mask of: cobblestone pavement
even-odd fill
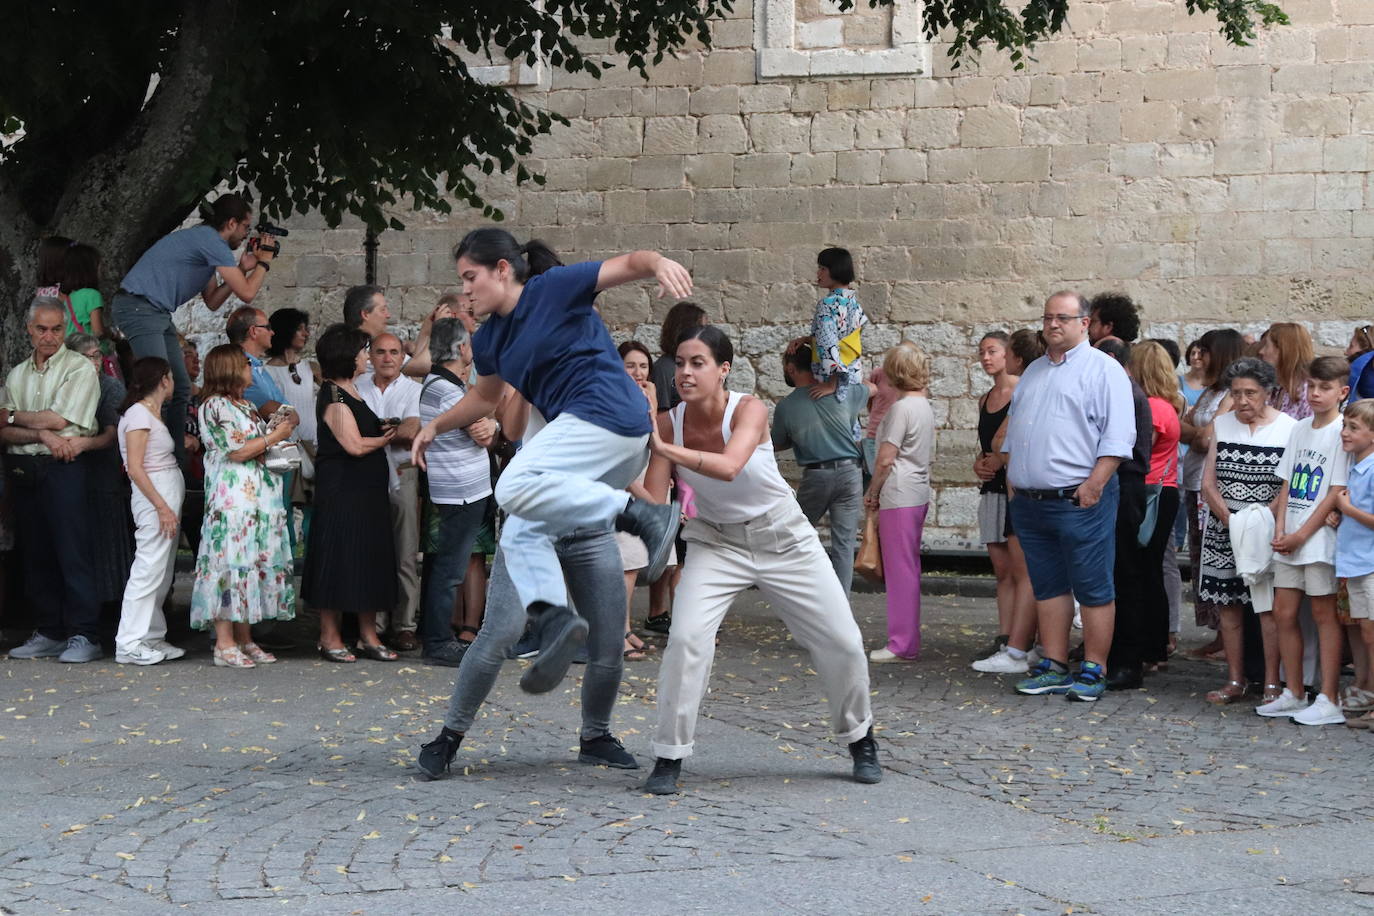
[[[453,672],[417,663],[330,665],[299,651],[255,672],[214,669],[203,646],[186,660],[150,668],[0,661],[0,772],[7,804],[0,808],[0,909],[39,914],[66,909],[150,913],[207,905],[210,912],[399,913],[452,905],[501,914],[543,904],[568,912],[812,913],[862,908],[915,913],[1094,913],[1265,912],[1348,913],[1374,910],[1370,773],[1374,737],[1343,728],[1309,729],[1253,716],[1250,704],[1218,711],[1200,697],[1223,678],[1216,665],[1178,660],[1141,690],[1089,704],[1013,696],[1004,680],[968,671],[966,659],[991,637],[992,603],[979,599],[927,599],[924,655],[918,663],[874,666],[873,695],[887,776],[879,787],[848,782],[848,757],[829,740],[815,673],[755,592],[738,602],[722,633],[713,684],[681,797],[652,798],[635,791],[646,774],[576,764],[577,680],[544,697],[527,697],[515,685],[523,663],[512,661],[461,751],[453,778],[431,784],[414,778],[413,753],[438,728]],[[646,764],[657,661],[630,663],[614,728]],[[883,596],[855,595],[856,611],[872,646],[882,641]]]

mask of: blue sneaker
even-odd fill
[[[1024,695],[1059,694],[1067,693],[1073,683],[1073,679],[1068,673],[1055,671],[1052,662],[1047,659],[1041,659],[1039,663],[1029,671],[1028,677],[1015,684],[1015,691]]]
[[[1106,690],[1106,681],[1105,672],[1102,666],[1096,663],[1084,661],[1079,671],[1065,695],[1069,701],[1094,702],[1100,698]]]

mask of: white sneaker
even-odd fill
[[[1258,715],[1268,717],[1290,717],[1307,708],[1306,702],[1302,699],[1294,697],[1289,689],[1285,688],[1278,698],[1267,703],[1257,706],[1255,711]]]
[[[152,647],[162,652],[168,661],[179,659],[185,656],[186,652],[185,650],[170,643],[164,639],[158,639],[151,642]]]
[[[1075,602],[1075,610],[1072,622],[1073,629],[1079,630],[1083,629],[1083,625],[1081,611],[1080,607]]]
[[[975,671],[986,673],[1013,674],[1019,674],[1026,673],[1030,667],[1026,655],[1019,660],[1012,657],[1005,647],[985,658],[973,662],[971,666]]]
[[[1331,701],[1325,694],[1319,694],[1310,706],[1293,715],[1293,721],[1305,725],[1329,725],[1344,724],[1346,720],[1344,715],[1338,706]]]
[[[146,644],[140,643],[131,650],[127,651],[121,650],[117,651],[115,658],[117,664],[130,664],[142,666],[154,665],[164,661],[167,657],[163,651]]]
[[[873,650],[869,654],[870,661],[876,663],[883,663],[908,660],[895,654],[885,647]]]

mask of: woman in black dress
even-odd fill
[[[395,661],[398,656],[379,641],[375,613],[395,606],[397,575],[391,528],[387,461],[383,448],[395,435],[395,427],[385,427],[359,396],[353,380],[366,369],[370,341],[365,332],[335,324],[317,342],[317,356],[324,378],[316,402],[318,448],[315,463],[315,510],[307,544],[301,596],[320,612],[320,654],[326,661],[350,663],[357,659],[344,643],[340,628],[340,614],[357,614],[360,636],[357,651],[377,661]]]

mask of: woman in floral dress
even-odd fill
[[[241,396],[251,380],[251,369],[241,348],[227,344],[216,347],[207,355],[199,419],[204,448],[206,506],[192,595],[191,622],[195,629],[215,628],[214,665],[248,669],[277,659],[254,644],[249,626],[264,619],[292,620],[295,604],[282,484],[262,460],[269,448],[289,437],[294,426],[287,420],[269,430],[250,403]]]

